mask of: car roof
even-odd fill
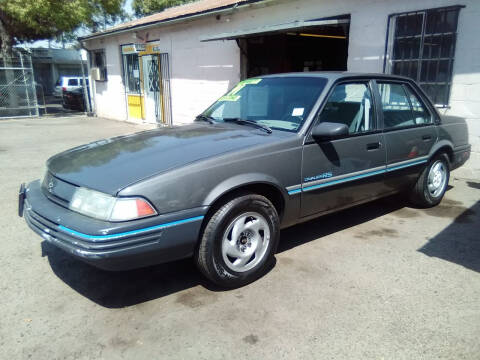
[[[378,73],[368,73],[341,71],[319,71],[317,72],[299,72],[283,73],[273,74],[262,76],[257,76],[263,78],[286,77],[308,77],[313,78],[317,77],[326,78],[330,80],[335,80],[343,78],[377,78],[397,80],[408,81],[412,81],[412,79],[402,76],[388,74]]]

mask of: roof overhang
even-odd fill
[[[206,16],[217,15],[228,13],[234,10],[236,11],[241,9],[250,7],[258,4],[261,6],[272,2],[276,0],[244,0],[246,1],[236,3],[229,5],[217,7],[205,10],[160,20],[151,20],[153,21],[134,25],[123,25],[115,26],[109,29],[77,38],[81,42],[120,34],[130,32],[143,30],[166,25],[170,25],[193,20]]]
[[[342,16],[341,18],[332,19],[301,21],[265,26],[256,28],[237,31],[206,36],[200,38],[200,41],[204,42],[222,40],[235,40],[240,38],[244,38],[257,35],[263,35],[279,33],[294,30],[298,31],[299,30],[320,26],[333,26],[350,23],[350,19]]]

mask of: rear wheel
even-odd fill
[[[257,279],[265,273],[272,261],[275,253],[279,237],[279,221],[276,209],[268,199],[262,196],[254,194],[245,194],[229,201],[222,206],[211,216],[206,225],[195,257],[198,266],[202,273],[213,282],[224,287],[239,287]]]
[[[410,196],[410,200],[416,205],[423,207],[432,207],[440,203],[445,193],[449,180],[450,173],[449,160],[446,154],[440,154],[433,157],[418,179]]]

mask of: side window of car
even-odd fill
[[[375,129],[375,124],[374,109],[371,92],[367,83],[342,83],[335,87],[328,100],[319,117],[319,122],[326,122],[341,123],[347,125],[350,134],[354,134],[358,133],[367,132]]]
[[[78,86],[78,79],[69,79],[68,82],[68,86]]]
[[[379,92],[380,92],[385,129],[398,128],[419,125],[431,122],[431,116],[417,97],[408,87],[398,83],[378,83]]]
[[[423,104],[414,92],[410,88],[410,87],[405,85],[404,87],[409,97],[410,102],[412,109],[415,124],[427,124],[432,122],[432,117]]]

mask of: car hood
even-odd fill
[[[76,185],[93,189],[114,195],[126,186],[157,174],[203,159],[252,146],[268,143],[277,140],[279,135],[269,134],[257,129],[228,124],[222,124],[212,125],[200,123],[190,125],[170,128],[162,128],[98,141],[71,149],[56,155],[49,159],[47,163],[48,169],[55,177]]]

